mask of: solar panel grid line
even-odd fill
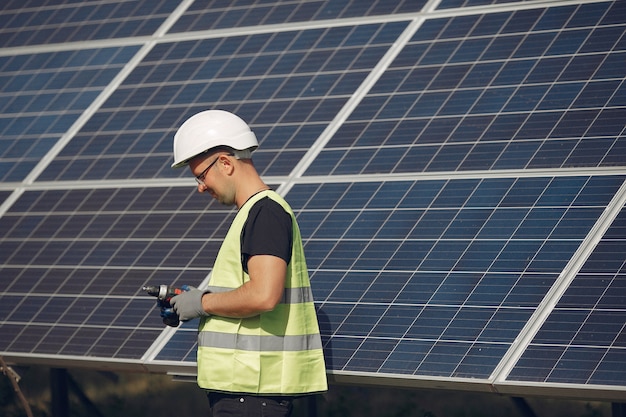
[[[116,270],[125,271],[145,271],[145,276],[150,276],[152,271],[154,273],[154,268],[141,265],[136,265],[131,268],[127,267],[121,267],[117,265],[109,265],[106,269],[112,271]],[[159,271],[176,273],[169,276],[179,275],[177,274],[181,272],[181,267],[163,265],[159,267]],[[37,266],[48,270],[66,270],[67,266],[41,264]],[[12,263],[6,267],[19,268],[26,270],[34,267],[32,265],[23,263]],[[191,265],[185,267],[187,271],[206,271],[205,267]],[[100,271],[102,267],[95,267],[88,265],[81,265],[81,268],[87,269],[91,268],[96,271]],[[130,240],[127,242],[142,242],[135,240]],[[196,243],[201,243],[197,238]],[[112,240],[110,242],[118,242]],[[103,242],[107,242],[104,239]]]
[[[384,180],[388,182],[394,182],[418,180],[439,180],[462,179],[503,178],[529,178],[552,177],[605,176],[621,175],[626,173],[626,167],[622,166],[614,167],[592,167],[570,168],[547,168],[525,169],[504,169],[487,171],[483,170],[461,171],[422,172],[410,173],[390,173],[384,174]],[[336,183],[341,183],[352,182],[356,183],[367,182],[375,182],[381,179],[381,174],[362,174],[358,176],[346,175],[331,175],[327,176],[323,175],[307,176],[300,177],[295,183],[299,184]]]
[[[8,10],[0,12],[5,16],[4,25],[0,30],[4,34],[2,46],[7,47],[41,44],[55,44],[80,39],[100,39],[151,34],[174,9],[176,3],[163,0],[159,2],[150,2],[152,7],[148,8],[143,1],[126,2],[122,1],[114,2],[88,2],[68,4],[59,4],[48,6]]]
[[[354,109],[368,92],[388,66],[402,49],[406,43],[420,27],[424,20],[413,20],[387,52],[348,100],[332,121],[327,126],[315,142],[294,168],[289,176],[291,180],[302,177],[311,164],[313,163],[321,151]],[[286,194],[292,186],[292,182],[287,182],[279,191]]]
[[[362,295],[360,300],[355,303],[351,311],[346,314],[346,318],[354,308],[356,308],[359,303],[361,305],[362,299],[367,291],[365,291]],[[341,240],[345,240],[345,236],[350,228],[348,225],[345,230],[343,236],[342,236],[336,240],[336,244]],[[352,224],[357,221],[358,217],[358,212],[352,220]],[[330,216],[332,212],[337,210],[328,210],[326,217]],[[376,191],[374,190],[371,195],[370,200],[376,195]],[[341,279],[339,279],[335,287],[336,289],[341,283]],[[370,241],[364,240],[365,246],[372,242]],[[320,305],[320,309],[322,308],[326,301],[322,301]],[[321,225],[325,222],[322,219],[319,224],[321,228]],[[352,265],[347,269],[353,270]],[[338,328],[342,325],[340,323],[337,328]],[[380,183],[379,188],[383,185]],[[336,336],[336,333],[332,335],[332,336]],[[332,248],[329,252],[332,252]],[[355,257],[355,263],[357,260]],[[369,285],[373,284],[373,282]]]
[[[109,46],[125,46],[143,44],[156,39],[160,42],[169,42],[217,38],[239,35],[271,33],[278,33],[286,31],[333,27],[349,26],[365,24],[372,24],[386,22],[395,22],[415,19],[437,12],[432,8],[425,8],[423,12],[418,12],[343,18],[309,22],[287,23],[264,25],[257,25],[241,28],[218,29],[206,31],[160,34],[149,36],[137,36],[126,38],[115,38],[105,41],[98,40],[70,42],[61,44],[26,46],[0,49],[0,56],[41,52]],[[174,14],[181,13],[180,7]]]
[[[554,131],[564,118],[567,111],[572,110],[571,106],[568,110],[567,108],[566,111],[562,113],[561,118],[557,121],[552,129],[548,134],[548,137],[551,137]],[[557,78],[558,79],[565,71],[567,67],[568,66],[564,66],[561,72]],[[581,42],[577,52],[581,49],[584,43],[585,42]],[[581,95],[583,90],[582,88],[576,96],[576,98],[580,96],[580,93]],[[590,31],[586,39],[590,37],[592,32]],[[575,55],[573,53],[571,58],[570,59],[570,63],[571,61]],[[577,100],[575,99],[571,101],[572,105]],[[552,40],[552,44],[556,41],[556,37]],[[573,151],[574,151],[573,147],[570,151],[570,156]],[[570,17],[570,22],[574,15],[573,13]],[[539,147],[535,153],[535,156],[539,151]],[[591,122],[589,126],[588,131],[592,124],[592,123]],[[599,117],[599,112],[596,116],[596,118]],[[532,157],[529,161],[529,165],[532,159]],[[604,59],[603,61],[606,60],[606,55]],[[579,141],[579,142],[582,141],[582,137]],[[544,96],[544,98],[546,93],[547,95],[547,90]],[[596,24],[597,28],[598,24]],[[608,13],[608,8],[607,11]]]
[[[389,97],[381,102],[380,107],[377,114],[374,115],[372,119],[378,119],[378,117],[380,113],[385,111],[386,102],[387,103],[391,100],[393,96],[389,94]],[[380,146],[377,151],[374,152],[370,158],[371,162],[376,156],[380,149],[382,149],[382,146]],[[397,114],[399,115],[395,115],[400,119],[404,118],[402,114]],[[396,165],[399,164],[402,158],[401,156],[396,164]],[[437,76],[434,76],[429,84],[433,82],[436,77]],[[443,65],[439,71],[440,73],[443,69]],[[407,112],[411,109],[407,108],[406,110]],[[430,47],[430,45],[427,49],[426,54]],[[407,73],[406,77],[408,78],[409,74]],[[431,122],[427,122],[426,126],[429,126],[427,125]],[[441,104],[442,107],[445,103],[445,102]],[[363,174],[362,170],[359,174]],[[428,85],[425,89],[425,90],[428,89]],[[460,43],[459,45],[456,47],[460,47]],[[400,86],[401,84],[402,83],[397,84]],[[408,148],[405,153],[408,152]],[[331,175],[335,173],[331,172]],[[423,20],[422,22],[419,23],[423,23]]]
[[[89,106],[76,120],[65,134],[52,146],[48,152],[23,180],[23,184],[30,184],[46,169],[49,164],[70,141],[80,129],[92,116],[123,81],[126,77],[141,60],[148,54],[154,43],[146,45],[138,51],[136,55],[123,67],[107,87],[103,89],[97,97]],[[161,31],[164,32],[173,24],[178,15],[174,15],[166,21]],[[7,200],[13,201],[17,200],[23,191],[23,189],[18,189],[13,192],[16,194]],[[7,207],[6,200],[0,207],[0,216],[4,215],[4,211]],[[187,8],[191,0],[188,0],[181,5]]]
[[[484,143],[484,136],[491,126],[496,122],[497,116],[502,114],[507,105],[512,99],[514,95],[523,85],[524,80],[517,85],[512,85],[513,90],[508,99],[501,107],[502,110],[496,113],[494,117],[485,129],[482,134],[467,153],[465,160],[468,158],[473,149],[474,149],[478,146],[480,141]],[[507,61],[517,52],[523,43],[523,39],[526,39],[533,29],[532,28],[527,32],[522,35],[524,37],[511,52]],[[491,80],[495,80],[498,75],[505,69],[503,65],[497,72]],[[528,72],[529,75],[536,66],[540,60],[537,60],[534,65],[532,65]],[[517,134],[522,127],[524,123],[521,123],[517,132],[513,134]],[[532,111],[528,111],[527,115],[527,119],[531,116]],[[512,142],[508,140],[508,143],[505,147],[505,149],[510,146]],[[496,39],[496,37],[493,37],[490,42],[491,45]],[[456,129],[458,129],[461,124],[463,119],[457,125]],[[488,47],[486,47],[483,54],[487,53]],[[494,167],[496,161],[494,161],[490,168]],[[541,101],[542,100],[537,100],[537,107]],[[503,29],[506,23],[502,25],[501,30]],[[488,91],[485,89],[481,95]],[[513,18],[513,14],[510,17],[511,20]],[[480,63],[480,58],[476,61]],[[478,98],[475,103],[478,103]],[[537,22],[540,20],[538,18]],[[546,92],[547,95],[547,89]]]
[[[532,109],[527,109],[529,110],[525,110],[524,113],[518,113],[521,114],[531,114]],[[424,120],[430,122],[431,124],[433,119],[430,118],[430,117],[425,117]],[[434,118],[440,117],[439,115],[435,115]],[[514,113],[508,113],[511,114],[516,114]],[[569,55],[567,56],[571,56],[573,55]],[[514,146],[514,145],[510,145],[510,146]],[[508,110],[509,112],[511,111],[509,110]],[[481,140],[485,141],[482,139],[481,139]],[[518,145],[516,145],[516,146],[520,146]],[[493,140],[492,138],[491,140]],[[606,156],[605,157],[606,159]]]
[[[177,332],[182,331],[182,329],[167,326],[163,328],[163,329],[160,335],[156,337],[153,343],[146,350],[140,360],[144,363],[147,364],[153,363],[159,353],[170,341],[174,337]],[[202,286],[198,287],[202,289]]]
[[[624,265],[623,228],[626,210],[622,209],[608,231],[604,234],[586,262],[558,303],[509,376],[510,381],[542,382],[551,384],[558,383],[568,383],[596,385],[602,383],[622,386],[625,377],[624,368],[623,332],[626,321],[623,298],[625,284],[623,270]]]
[[[40,337],[32,340],[31,352],[35,352],[44,342],[47,335],[59,328],[65,328],[71,331],[66,340],[61,341],[64,347],[71,341],[73,336],[80,330],[85,329],[93,329],[103,331],[113,329],[134,330],[135,326],[127,326],[104,324],[82,324],[80,329],[75,324],[55,321],[59,318],[51,316],[49,322],[43,321],[32,322],[13,320],[11,323],[16,326],[20,326],[20,330],[15,336],[13,342],[9,342],[7,349],[9,352],[13,349],[17,352],[21,351],[14,344],[22,343],[21,336],[33,328],[41,328]],[[33,316],[48,314],[45,309],[55,301],[49,298],[41,301],[39,310],[33,313]],[[78,303],[78,299],[74,296],[68,297],[58,297],[66,300],[70,304]],[[92,306],[97,309],[103,305],[103,298],[97,298]],[[44,296],[31,295],[29,297],[39,298]],[[55,312],[55,310],[51,310],[50,313]]]
[[[419,17],[437,18],[442,17],[469,15],[479,13],[496,13],[504,11],[525,10],[544,7],[583,4],[593,2],[603,2],[607,0],[556,0],[542,1],[511,3],[482,6],[475,6],[456,9],[433,10],[425,9],[419,12],[397,13],[385,15],[377,15],[357,17],[345,17],[334,19],[307,22],[285,23],[262,25],[253,25],[239,28],[216,29],[191,32],[169,33],[159,36],[160,42],[167,42],[230,36],[234,35],[270,33],[311,28],[331,27],[351,25],[409,20]],[[0,48],[0,56],[35,53],[76,49],[119,46],[142,45],[155,39],[154,34],[121,38],[113,38],[105,40],[97,39],[86,41],[74,41],[41,45],[34,45]],[[171,13],[178,16],[180,8]],[[181,4],[181,8],[187,8],[182,4],[191,1],[186,0]]]
[[[77,190],[92,189],[122,188],[135,188],[188,187],[193,187],[194,180],[187,178],[167,178],[161,179],[148,178],[144,179],[112,180],[114,179],[101,180],[78,180],[56,181],[37,181],[31,184],[24,184],[16,182],[6,182],[0,183],[0,190],[11,190],[21,187],[27,190],[56,190],[73,189]],[[276,182],[282,182],[284,177],[270,177]]]
[[[467,300],[467,299],[460,305],[451,306],[457,309],[453,316],[437,338],[433,339],[433,343],[430,349],[426,352],[426,356],[430,354],[438,343],[443,341],[450,342],[454,343],[454,340],[446,340],[443,335],[445,334],[447,330],[452,324],[456,317],[459,315]],[[427,302],[423,304],[423,308],[427,306],[431,307],[435,307],[438,305],[436,302],[432,302],[434,297],[435,293],[439,292],[439,290],[444,284],[447,278],[444,278],[440,283],[438,288],[434,290],[430,298]],[[406,339],[410,339],[409,332],[413,325],[409,325],[406,329],[403,335],[398,338],[402,340]],[[387,310],[382,314],[377,323],[376,322],[372,328],[372,331],[382,318],[396,301],[394,300],[387,306]],[[389,359],[393,351],[390,351],[389,354],[381,364],[378,372],[382,370]],[[446,228],[442,233],[442,237],[445,233],[445,230],[448,230],[451,226],[454,220],[453,218]],[[366,339],[371,339],[371,330],[370,332],[363,341],[362,343],[364,343]],[[454,374],[462,362],[462,359],[452,373]],[[419,315],[416,316],[412,324],[415,324],[418,319]],[[471,244],[465,248],[464,253],[468,251]],[[455,218],[461,213],[458,210],[454,216]],[[401,289],[396,297],[402,292]],[[405,284],[405,286],[408,284],[408,280]],[[459,256],[460,260],[463,255]],[[470,306],[471,309],[474,306]]]
[[[521,178],[555,176],[565,177],[574,176],[612,176],[626,173],[626,168],[621,166],[605,166],[603,167],[560,168],[504,169],[486,171],[482,170],[462,171],[464,172],[454,171],[403,173],[393,173],[385,174],[385,181],[400,181],[415,180],[465,178],[500,178],[517,177]],[[117,188],[122,189],[176,187],[194,187],[194,182],[188,178],[143,179],[78,181],[38,181],[31,184],[7,183],[0,183],[0,190],[13,190],[18,187],[30,190],[100,189]],[[284,176],[267,175],[263,177],[265,181],[277,185],[290,181],[294,184],[331,183],[344,183],[350,181],[357,183],[364,182],[370,182],[380,179],[380,174],[363,174],[358,176],[344,175],[318,175],[302,176],[297,178]]]
[[[550,289],[537,309],[507,353],[489,378],[497,382],[506,381],[510,373],[519,359],[533,339],[577,274],[584,265],[593,250],[626,203],[626,181],[625,181],[588,234],[559,276],[558,280]]]
[[[429,292],[430,294],[430,291]]]
[[[169,33],[163,37],[162,42],[188,41],[193,40],[223,38],[227,37],[268,34],[317,29],[336,28],[356,26],[362,25],[388,23],[408,21],[421,17],[423,13],[414,13],[416,12],[390,15],[366,16],[305,22],[262,25],[257,25],[239,28],[231,28],[175,33]]]
[[[383,308],[378,318],[374,320],[374,323],[367,333],[362,339],[355,349],[355,356],[359,351],[361,346],[363,346],[368,340],[377,339],[377,337],[373,337],[372,333],[379,322],[380,322],[387,312],[396,301],[393,301],[387,305],[381,304]],[[337,329],[339,329],[347,319],[358,306],[366,305],[370,305],[369,303],[365,302],[361,299],[354,303],[352,307],[345,315],[345,320],[337,325]],[[432,307],[437,304],[431,303],[433,295],[438,291],[435,289],[432,294],[430,299],[424,303],[422,308],[428,305]],[[409,339],[408,333],[413,326],[411,325],[406,328],[405,334],[399,337],[400,340]],[[382,367],[393,352],[393,349],[391,349],[387,357],[380,366]],[[418,313],[413,320],[413,324],[417,321],[420,315]],[[433,344],[426,354],[426,355],[434,349],[435,344]],[[387,261],[388,264],[394,256],[392,254]],[[365,290],[364,289],[362,297],[369,291]],[[330,338],[337,337],[336,333],[331,336]],[[396,251],[400,248],[401,244],[396,247]],[[430,250],[431,253],[435,246],[433,245]],[[324,303],[323,302],[319,309],[323,308]],[[418,223],[418,221],[415,221],[414,228]],[[440,284],[440,286],[443,285],[443,279]],[[341,280],[337,284],[337,286],[341,284]],[[352,270],[352,267],[348,267],[349,270]],[[427,253],[424,257],[426,258],[428,255]],[[399,340],[394,338],[390,340]],[[346,362],[349,363],[350,359]],[[434,199],[431,201],[435,201],[435,197]],[[442,188],[440,192],[444,189]],[[382,268],[384,271],[384,266]],[[372,283],[375,281],[373,279]],[[408,284],[408,280],[406,284],[404,285]],[[331,250],[329,253],[333,251]],[[406,234],[409,235],[410,233]]]
[[[108,40],[101,40],[79,41],[47,45],[40,45],[0,48],[0,57],[63,51],[110,47],[140,46],[153,41],[160,43],[181,42],[206,39],[216,39],[229,37],[267,34],[316,29],[334,28],[370,24],[378,24],[388,22],[399,22],[411,20],[416,16],[414,12],[400,15],[359,17],[313,22],[291,23],[233,28],[194,32],[169,33],[147,36],[139,36],[124,38],[115,38]]]
[[[583,331],[585,325],[591,317],[594,311],[598,311],[602,310],[600,303],[600,299],[599,299],[592,308],[592,310],[587,313],[585,317],[581,322],[572,340],[575,340],[579,334]],[[597,360],[596,365],[594,366],[586,380],[582,384],[588,384],[593,383],[592,378],[595,373],[599,368],[609,353],[609,349],[605,349],[605,351],[601,354],[601,358]],[[622,323],[621,327],[615,334],[615,335],[608,345],[611,346],[615,345],[619,337],[619,335],[623,333],[626,328],[626,323]],[[577,347],[582,348],[587,348],[591,350],[597,350],[598,346],[594,345],[577,344]],[[565,349],[557,360],[557,364],[561,362],[561,360],[566,360],[567,351]],[[547,375],[546,380],[550,379],[552,374],[555,373],[553,368]],[[607,291],[610,285],[610,284],[605,288],[605,292]],[[622,310],[615,309],[615,311],[620,311]],[[609,312],[611,310],[603,310]]]
[[[454,51],[450,53],[445,63],[440,66],[439,70],[435,73],[431,79],[424,87],[421,94],[424,95],[426,91],[432,90],[434,91],[431,87],[437,78],[439,74],[443,71],[446,65],[451,61],[455,51],[458,51],[461,47],[462,43],[460,41],[454,50]],[[453,93],[457,90],[456,87],[451,90],[452,94],[448,95],[448,97],[440,103],[438,110],[434,111],[437,116],[451,98]],[[480,137],[478,141],[474,142],[466,154],[466,158],[470,153],[472,149],[479,145]],[[489,47],[495,40],[497,36],[494,36],[485,48],[482,54],[485,54]],[[432,118],[429,118],[425,125],[424,129],[427,129],[434,120],[436,116]],[[432,156],[431,163],[436,159],[438,154],[442,151],[443,147],[442,147]],[[476,99],[474,106],[476,105],[482,96],[487,90],[485,89]],[[425,57],[433,44],[430,44],[424,53]],[[400,162],[402,158],[400,158],[396,164],[396,168],[399,167]],[[410,149],[410,147],[405,151],[403,156],[407,155]],[[472,28],[474,28],[478,25],[479,21],[477,20]],[[500,31],[505,27],[506,23],[503,23],[501,27]],[[446,25],[447,26],[453,23],[451,19]],[[470,70],[468,70],[464,78],[469,74]],[[511,19],[513,15],[511,15],[507,21]],[[428,170],[428,164],[425,168],[425,170]],[[477,60],[478,63],[480,61],[480,57]],[[462,82],[462,79],[459,83],[459,86]],[[411,110],[412,109],[407,109],[407,112]],[[463,118],[462,118],[459,124],[462,122]],[[491,120],[495,122],[495,118]],[[470,29],[469,32],[470,32],[474,29]],[[498,75],[496,74],[493,79]],[[471,108],[467,111],[470,112]],[[410,75],[407,73],[407,77]],[[442,31],[446,30],[444,28]],[[374,155],[372,158],[376,157]],[[402,84],[398,84],[399,86]]]
[[[475,14],[484,14],[513,11],[519,11],[530,10],[538,8],[574,5],[597,3],[607,2],[612,0],[522,0],[509,2],[505,0],[505,2],[499,3],[494,1],[490,4],[474,5],[450,8],[440,8],[433,12],[433,16],[440,17],[465,16]],[[443,4],[446,0],[442,0]]]
[[[366,16],[397,15],[420,11],[425,1],[413,2],[400,1],[394,3],[375,1],[366,3],[352,1],[341,3],[322,1],[309,1],[307,2],[281,2],[253,3],[240,8],[232,7],[215,7],[211,4],[199,3],[183,16],[178,26],[172,30],[178,32],[182,31],[191,32],[213,30],[220,30],[224,28],[236,28],[241,29],[253,26],[277,26],[287,24],[340,20]]]
[[[275,95],[270,97],[261,105],[260,109],[260,113],[264,112],[271,108],[272,105],[281,101],[285,103],[284,109],[285,113],[289,113],[293,109],[294,109],[297,103],[295,100],[288,98],[281,99]],[[308,117],[310,117],[315,113],[316,109],[320,106],[322,102],[315,103],[312,109],[311,107]],[[278,84],[275,94],[278,94],[279,90],[287,84],[288,80],[285,78],[279,86]],[[221,101],[227,103],[229,101],[224,100],[219,100]],[[225,91],[224,95],[228,95],[228,91]],[[251,100],[244,100],[245,101],[251,102]],[[309,55],[309,53],[306,53],[305,56]],[[277,63],[280,59],[279,57]],[[253,63],[251,61],[250,65]]]
[[[43,333],[43,337],[34,344],[33,351],[40,351],[40,346],[44,345],[47,337],[57,326],[60,328],[66,327],[71,329],[64,340],[59,340],[59,351],[64,351],[73,340],[75,335],[80,331],[88,329],[101,330],[120,329],[133,330],[134,326],[105,325],[89,324],[84,324],[79,328],[73,324],[65,324],[62,319],[58,321],[62,324],[52,323],[24,323],[24,330],[28,325],[43,326],[49,327],[47,331]],[[55,296],[62,299],[68,299],[66,304],[68,312],[76,305],[89,300],[89,297],[76,297],[72,295],[70,296]],[[87,316],[86,320],[89,320],[89,317],[94,315],[98,308],[102,306],[104,302],[101,297],[93,297],[93,304],[89,305],[91,311]],[[50,298],[42,303],[41,311],[45,311],[54,299]],[[55,309],[49,310],[54,313]],[[126,297],[124,297],[123,300],[126,301]]]
[[[455,340],[447,340],[444,336],[456,318],[464,308],[485,308],[489,309],[492,307],[485,307],[473,305],[467,302],[471,298],[471,293],[458,305],[449,305],[452,307],[456,309],[456,310],[437,338],[433,340],[433,343],[431,347],[426,353],[428,356],[435,348],[436,344],[442,342],[448,342],[455,343]],[[427,306],[434,307],[438,305],[434,300],[434,296],[438,293],[440,288],[445,284],[446,280],[445,277],[440,283],[437,289],[433,290],[431,297],[423,306]],[[464,249],[463,255],[462,253],[456,262],[457,264],[464,255],[469,250],[471,243]],[[404,335],[401,336],[401,339],[410,339],[408,332],[412,326],[409,326]],[[462,358],[452,372],[453,376],[462,364],[463,360]],[[481,333],[485,331],[484,327],[477,336],[473,344],[481,344],[478,342]],[[496,310],[494,309],[491,314],[490,321],[495,316]],[[446,230],[451,227],[454,220],[453,218],[446,228]],[[478,287],[483,278],[480,278],[473,291]],[[464,358],[469,354],[469,350],[461,357]],[[461,213],[458,210],[454,217],[456,217]],[[441,236],[445,236],[445,230],[441,232]],[[472,237],[471,242],[476,241],[476,237]],[[476,232],[476,236],[480,235],[480,230]],[[500,305],[498,308],[506,308],[508,307]],[[489,221],[489,217],[485,220],[485,224]],[[414,323],[418,320],[419,314],[415,319]],[[447,272],[443,275],[449,275],[451,272]],[[494,258],[494,262],[498,256],[497,254]],[[488,270],[492,267],[490,266],[485,269]],[[454,270],[457,268],[453,267],[450,269]],[[398,294],[402,292],[399,290]],[[503,250],[504,246],[500,249]],[[386,360],[382,365],[383,367]],[[471,194],[468,198],[471,198]]]
[[[0,48],[0,57],[5,57],[42,54],[47,53],[75,51],[81,51],[91,49],[114,48],[119,48],[135,46],[140,46],[155,39],[153,36],[143,36],[139,37],[134,37],[106,40],[84,40],[67,43],[61,43],[46,45],[35,45]]]

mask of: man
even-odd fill
[[[200,317],[198,340],[198,385],[207,390],[213,416],[290,416],[292,407],[292,398],[325,391],[327,384],[321,341],[299,229],[293,211],[283,198],[269,188],[258,175],[250,156],[258,145],[257,139],[246,123],[234,114],[219,109],[199,112],[183,123],[174,137],[174,168],[188,165],[198,184],[198,192],[207,192],[224,205],[236,205],[238,212],[223,242],[213,267],[208,288],[203,290],[193,288],[171,299],[172,308],[182,322]]]

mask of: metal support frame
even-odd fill
[[[626,403],[612,403],[612,417],[626,417]]]
[[[68,379],[68,374],[66,369],[60,368],[50,368],[51,408],[52,417],[69,417],[69,402]]]

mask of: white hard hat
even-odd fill
[[[221,146],[227,146],[237,151],[248,151],[241,154],[240,157],[249,157],[250,153],[258,147],[258,140],[247,124],[239,117],[229,112],[221,110],[207,110],[193,115],[182,124],[174,136],[174,161],[172,168],[184,167],[193,158],[213,148]]]

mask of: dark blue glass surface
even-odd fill
[[[0,25],[1,32],[0,47],[6,48],[46,44],[54,44],[80,41],[110,39],[135,36],[148,36],[154,33],[176,7],[176,3],[167,0],[151,1],[142,0],[126,1],[117,0],[100,4],[84,2],[64,1],[46,2],[45,7],[36,8],[29,4],[22,10],[6,1],[0,8],[4,9]]]
[[[426,0],[403,0],[393,1],[377,0],[364,2],[357,0],[351,0],[338,2],[330,0],[319,0],[303,2],[273,2],[257,1],[239,5],[215,4],[211,2],[194,2],[177,21],[170,31],[175,33],[205,30],[240,28],[265,24],[281,24],[369,16],[373,16],[402,13],[419,12],[426,3]]]
[[[136,51],[137,47],[126,47],[65,51],[34,54],[27,56],[18,55],[0,58],[0,179],[6,182],[21,181],[71,127],[81,115],[92,103],[123,67]]]
[[[617,166],[624,147],[624,109],[622,105],[626,44],[622,41],[626,18],[612,16],[609,24],[606,17],[622,9],[616,2],[603,2],[569,7],[485,14],[481,16],[461,16],[425,22],[347,119],[307,171],[311,175],[343,175],[418,172],[436,172],[531,168],[536,169]],[[440,7],[459,7],[475,5],[471,2],[443,3]],[[352,162],[348,165],[339,155],[342,150]],[[404,130],[407,125],[415,126],[413,130]]]
[[[566,383],[589,384],[622,385],[626,377],[626,367],[623,362],[626,343],[624,328],[626,321],[626,271],[624,261],[626,254],[626,236],[623,231],[626,220],[626,210],[622,209],[620,213],[567,289],[512,371],[509,379],[516,381],[562,382]]]
[[[390,41],[396,38],[406,26],[406,22],[279,33],[276,37],[256,35],[161,44],[154,48],[86,124],[43,174],[40,180],[158,178],[188,175],[187,170],[170,170],[172,137],[181,122],[195,112],[209,108],[221,108],[235,112],[250,124],[260,142],[260,148],[255,154],[255,158],[264,175],[288,175],[302,156],[345,104],[349,94],[355,90],[386,51]],[[246,51],[248,45],[257,49],[254,54]]]

